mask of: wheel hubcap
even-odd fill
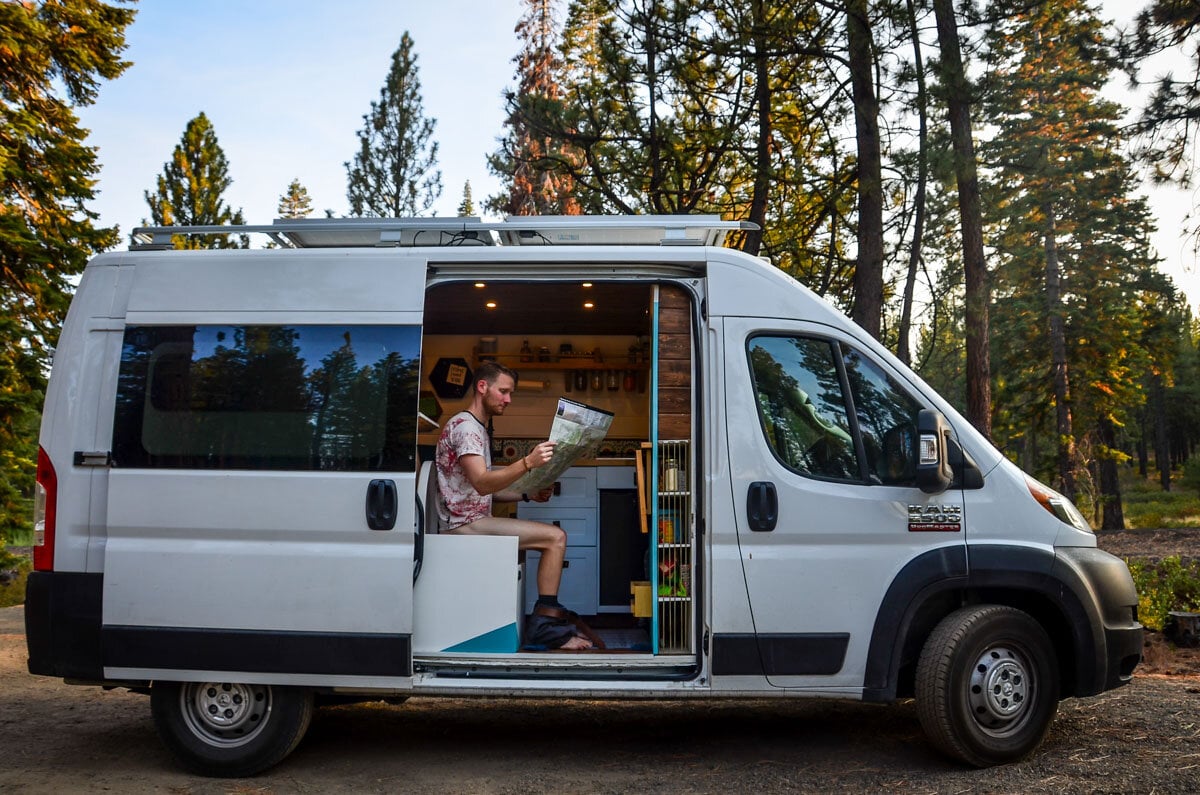
[[[186,722],[195,735],[211,744],[226,747],[242,745],[255,737],[267,723],[271,707],[271,692],[268,686],[231,683],[190,683],[181,688],[181,707]]]
[[[970,676],[968,699],[973,716],[981,727],[995,735],[1004,734],[1016,728],[1028,713],[1034,689],[1027,660],[1015,649],[1005,646],[998,646],[987,649],[979,656]]]

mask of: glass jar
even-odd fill
[[[621,383],[621,378],[619,370],[608,370],[606,373],[606,387],[608,391],[616,391],[620,389]]]
[[[588,381],[587,372],[583,370],[575,370],[573,373],[575,390],[581,392],[585,391],[588,386]]]
[[[603,371],[596,370],[591,373],[591,390],[597,392],[604,390],[604,384]]]

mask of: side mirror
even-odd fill
[[[938,411],[930,409],[923,409],[918,413],[915,459],[917,463],[916,479],[918,487],[924,492],[930,494],[938,494],[944,492],[952,481],[953,475],[949,459],[949,429],[942,414]]]

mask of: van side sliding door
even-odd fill
[[[369,251],[348,256],[306,252],[198,258],[176,252],[139,265],[125,321],[114,412],[104,568],[102,641],[107,678],[404,688],[411,686],[411,651],[416,425],[425,265],[392,253]]]

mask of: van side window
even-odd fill
[[[764,436],[779,460],[794,471],[814,477],[880,485],[916,486],[916,463],[913,459],[916,418],[921,405],[873,361],[851,347],[822,339],[781,335],[762,335],[752,338],[749,345],[750,363]]]
[[[843,358],[872,481],[885,485],[916,486],[916,461],[912,459],[916,432],[915,421],[921,406],[875,363],[857,351],[842,345]]]
[[[419,373],[420,327],[414,326],[281,325],[277,326],[200,325],[196,326],[130,326],[125,331],[118,385],[112,451],[117,467],[339,471],[414,471]]]
[[[756,336],[749,343],[749,357],[762,426],[767,441],[779,459],[788,467],[803,474],[832,479],[862,481],[850,427],[847,406],[832,345],[829,341],[791,336]]]

